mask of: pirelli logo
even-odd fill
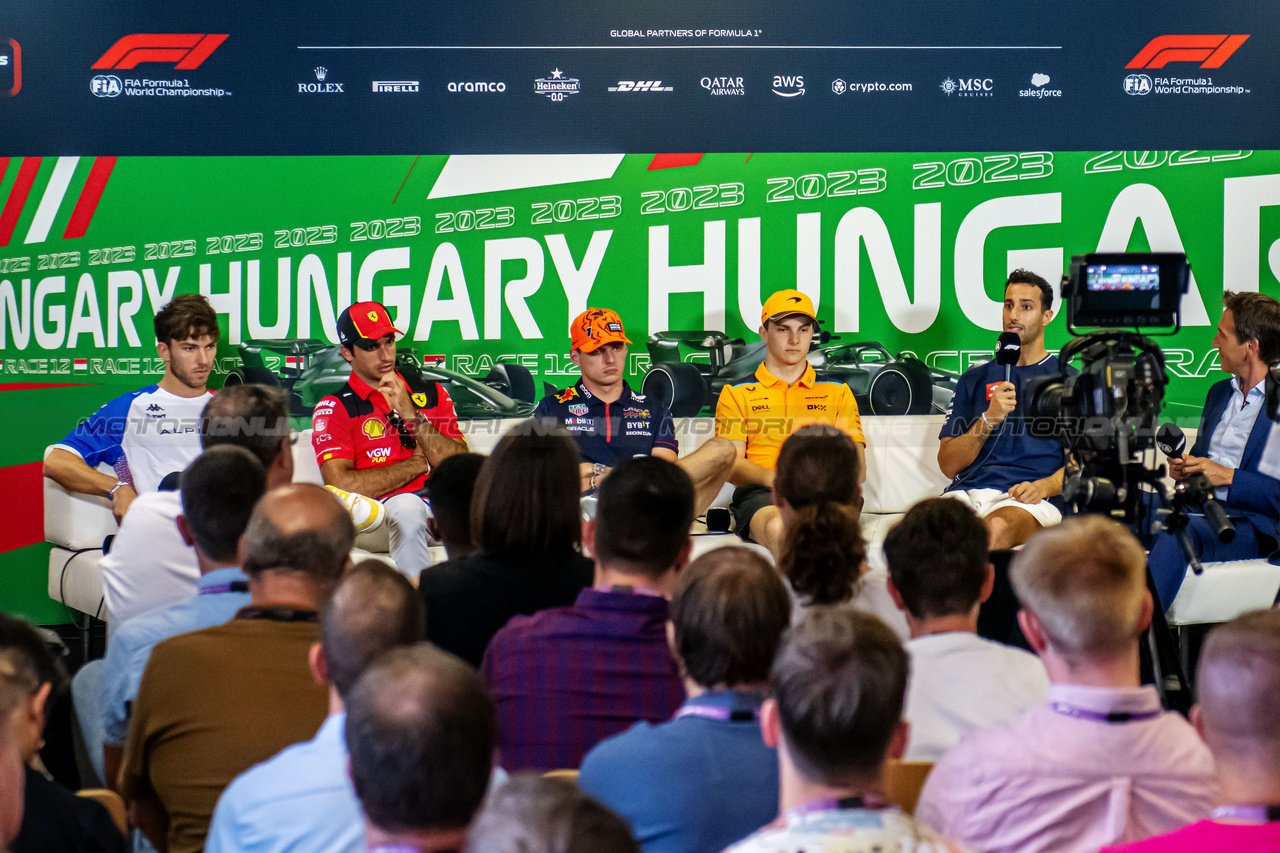
[[[142,63],[175,63],[175,69],[182,70],[197,69],[227,38],[229,34],[131,34],[120,39],[91,67],[95,69],[132,69]]]

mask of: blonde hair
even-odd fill
[[[1037,617],[1052,648],[1071,664],[1088,658],[1112,656],[1127,651],[1140,634],[1146,590],[1145,576],[1146,554],[1137,540],[1123,525],[1101,516],[1091,515],[1072,518],[1034,534],[1011,563],[1010,578],[1022,606]]]

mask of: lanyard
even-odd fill
[[[653,588],[641,586],[621,585],[613,585],[607,591],[620,594],[631,594],[644,595],[652,597],[665,598],[663,593]]]
[[[1241,819],[1257,823],[1264,823],[1280,821],[1280,806],[1272,805],[1234,805],[1215,808],[1210,816],[1215,819],[1224,817]]]
[[[436,850],[432,850],[428,848],[404,845],[381,845],[369,849],[368,853],[456,853],[456,848],[452,848]]]
[[[261,607],[255,606],[247,606],[239,610],[235,618],[243,620],[267,620],[285,623],[300,622],[317,623],[319,619],[319,612],[312,610],[306,610],[290,606]]]
[[[231,592],[248,593],[248,585],[246,581],[233,581],[227,583],[214,585],[202,588],[198,591],[198,595],[211,595]]]
[[[758,719],[758,711],[753,709],[731,709],[727,707],[685,704],[676,713],[675,718],[695,717],[732,722],[750,722]]]
[[[1062,702],[1052,702],[1048,705],[1053,712],[1076,719],[1113,724],[1150,720],[1160,717],[1163,713],[1162,709],[1144,712],[1101,712],[1084,709]]]

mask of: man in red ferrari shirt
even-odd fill
[[[337,394],[324,397],[313,412],[313,445],[325,485],[381,500],[386,511],[391,554],[401,572],[414,578],[429,564],[426,504],[419,494],[433,467],[445,458],[467,450],[450,398],[442,386],[432,383],[418,389],[395,370],[396,335],[404,334],[395,329],[384,306],[375,302],[359,302],[342,311],[337,323],[342,356],[353,366],[349,379]]]

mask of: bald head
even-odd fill
[[[496,728],[494,707],[476,671],[459,659],[425,643],[388,652],[365,671],[348,698],[345,734],[350,756],[350,775],[369,823],[386,832],[435,831],[466,828],[481,803],[489,781]]]
[[[1205,739],[1218,761],[1246,761],[1270,766],[1272,777],[1280,772],[1280,716],[1276,712],[1276,697],[1280,695],[1280,611],[1268,610],[1249,613],[1213,630],[1205,644],[1198,673],[1199,704]]]
[[[349,514],[336,497],[321,486],[306,483],[284,486],[268,492],[256,506],[244,535],[243,546],[244,552],[243,569],[251,578],[267,571],[303,573],[314,583],[331,586],[337,582],[347,564],[355,533]]]
[[[405,577],[380,561],[370,559],[358,564],[344,576],[321,615],[321,643],[330,682],[344,701],[359,677],[372,662],[391,649],[416,643],[425,639],[425,617],[423,600]]]

